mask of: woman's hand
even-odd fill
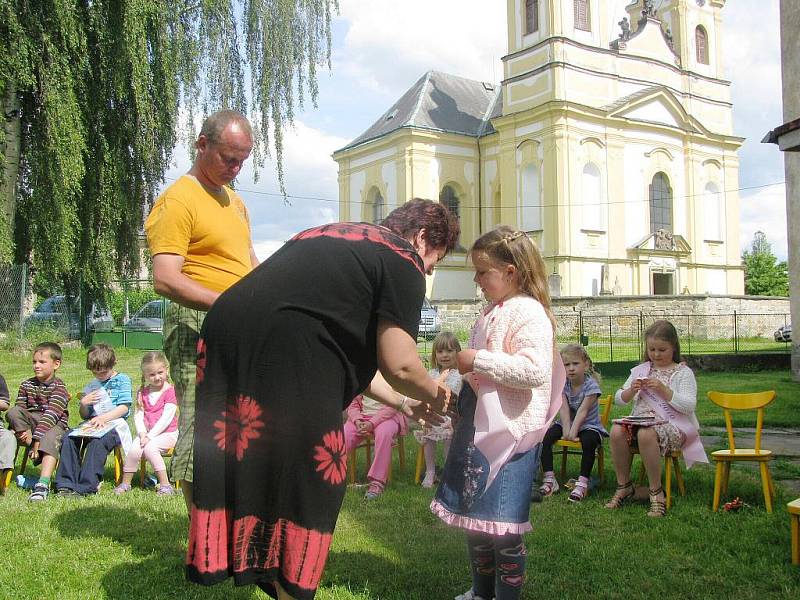
[[[444,420],[443,415],[435,411],[429,403],[423,403],[417,400],[410,398],[405,398],[402,408],[402,412],[408,417],[413,419],[423,426],[430,425],[440,425]]]
[[[466,349],[461,351],[457,355],[457,360],[459,373],[464,374],[474,371],[474,360],[478,350],[472,349]]]

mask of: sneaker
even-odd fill
[[[156,491],[157,495],[162,496],[170,496],[175,495],[176,492],[173,486],[169,484],[164,485],[158,485]]]
[[[368,487],[367,491],[365,495],[365,500],[370,501],[375,499],[383,493],[384,489],[384,483],[377,481],[371,481]]]
[[[73,498],[80,497],[80,494],[74,490],[69,488],[59,488],[56,492],[56,497],[61,498]]]
[[[482,596],[475,595],[472,588],[463,594],[456,596],[454,600],[485,600]],[[494,598],[490,599],[494,600]]]
[[[422,482],[421,486],[424,488],[432,488],[434,484],[435,480],[435,472],[427,472]]]
[[[46,484],[38,483],[34,485],[33,490],[28,499],[31,502],[39,502],[44,501],[47,499],[49,492],[49,488]]]
[[[120,495],[125,493],[131,490],[131,485],[126,483],[120,483],[119,485],[115,487],[113,491],[115,495]]]

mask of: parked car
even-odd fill
[[[163,328],[164,312],[168,303],[167,300],[158,299],[146,303],[123,324],[124,330],[149,331],[155,331],[162,332]]]
[[[427,297],[425,297],[423,303],[420,316],[418,336],[427,339],[433,339],[441,330],[441,325],[438,313],[438,309],[431,304]]]
[[[792,340],[791,336],[792,332],[792,327],[789,323],[789,325],[784,325],[774,332],[774,338],[776,342],[791,342]]]
[[[48,298],[41,302],[25,320],[24,324],[25,328],[35,326],[47,326],[56,328],[65,332],[69,337],[74,339],[80,337],[80,312],[77,298],[69,298],[63,295],[56,295]],[[112,331],[114,324],[113,317],[105,305],[98,303],[94,303],[90,311],[86,316],[86,331]]]

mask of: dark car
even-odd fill
[[[792,340],[791,336],[792,332],[792,325],[784,325],[774,332],[774,338],[776,342],[791,342]]]
[[[431,304],[428,298],[424,298],[420,316],[418,336],[427,339],[433,339],[441,330],[441,325],[438,313],[438,309]]]
[[[72,298],[62,295],[56,295],[43,300],[26,319],[24,324],[26,328],[37,326],[45,326],[59,329],[73,339],[80,337],[80,312],[78,298]],[[99,303],[94,303],[90,311],[86,316],[86,331],[112,331],[114,324],[113,318],[107,307]]]

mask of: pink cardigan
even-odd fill
[[[491,379],[496,384],[501,407],[508,424],[508,429],[517,441],[528,433],[538,430],[545,424],[551,400],[554,338],[553,328],[544,308],[538,301],[527,295],[520,295],[488,308],[487,345],[486,349],[477,349],[473,368],[475,372]],[[475,348],[471,339],[470,346]]]
[[[408,432],[407,421],[406,417],[393,408],[388,406],[383,406],[378,413],[367,417],[363,413],[362,395],[358,395],[353,400],[346,410],[349,421],[353,422],[358,419],[367,419],[373,424],[373,431],[381,423],[387,420],[393,420],[398,423],[400,430],[398,435],[406,435]]]

